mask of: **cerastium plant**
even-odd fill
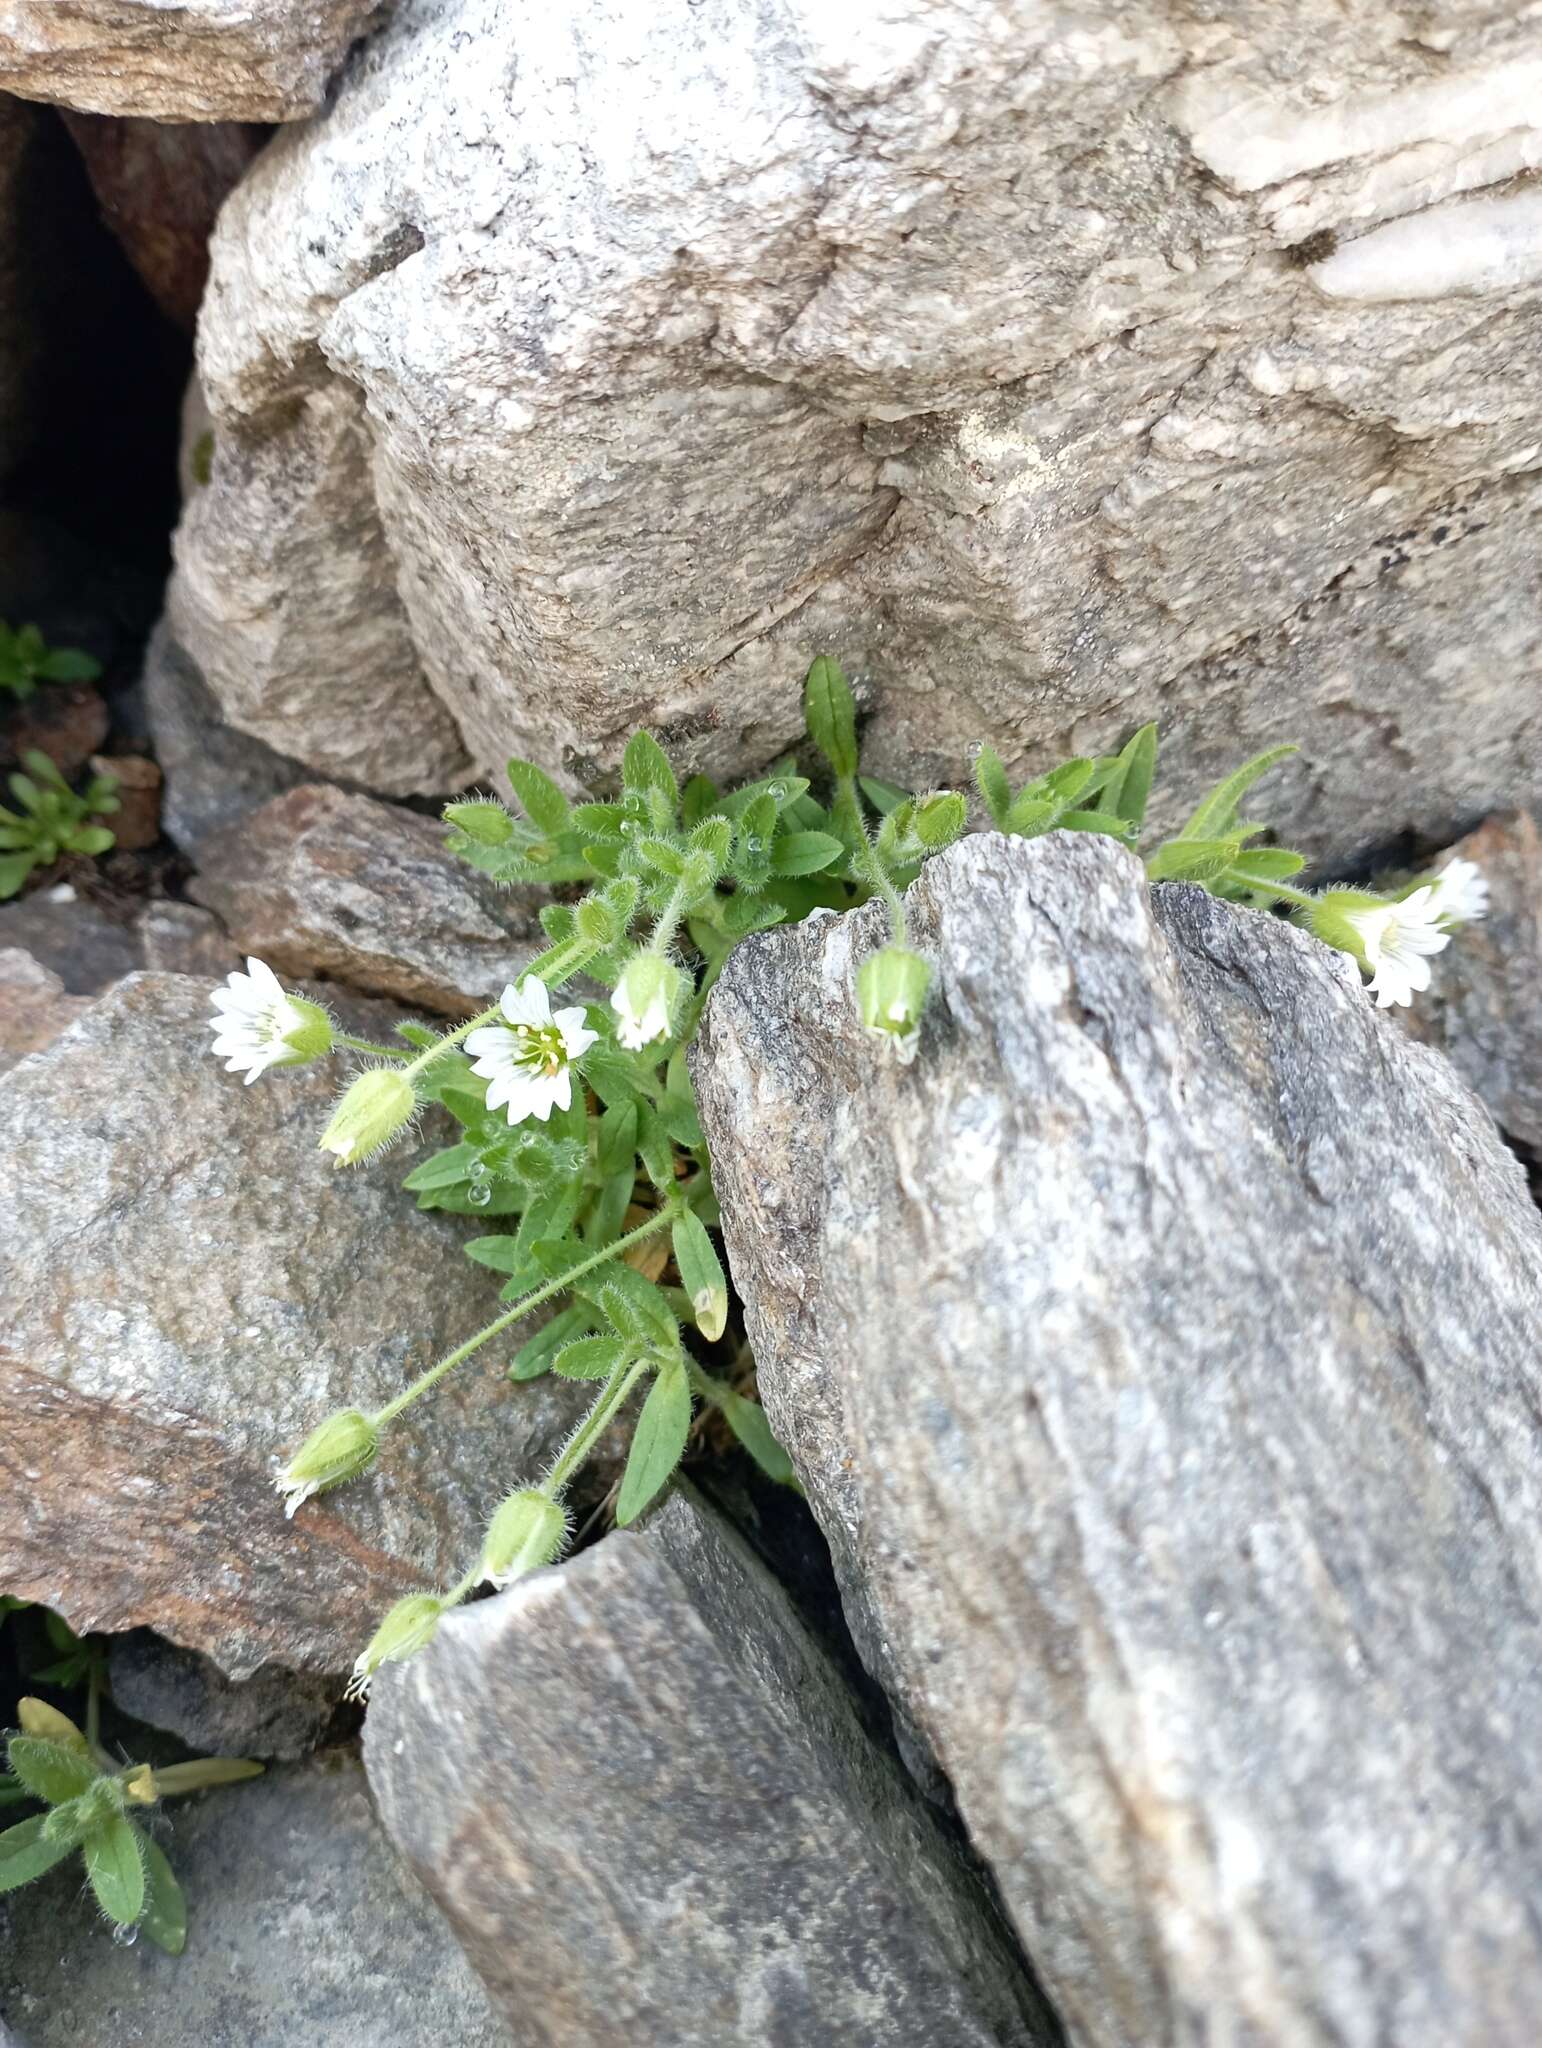
[[[24,771],[11,774],[7,780],[16,810],[0,806],[0,901],[17,894],[34,868],[49,867],[67,852],[95,856],[114,846],[114,832],[94,820],[120,809],[115,777],[93,776],[82,793],[74,793],[53,762],[43,753],[31,749],[23,755]]]
[[[39,682],[77,683],[95,681],[101,674],[101,663],[81,650],[72,648],[50,648],[41,630],[33,623],[13,629],[0,620],[0,689],[22,702],[33,695]]]
[[[289,1508],[366,1470],[384,1433],[459,1366],[552,1304],[557,1313],[514,1351],[508,1375],[519,1382],[549,1371],[594,1385],[594,1403],[547,1471],[510,1491],[489,1522],[479,1556],[448,1591],[408,1596],[389,1613],[355,1666],[359,1693],[384,1661],[409,1656],[431,1637],[442,1615],[483,1583],[501,1587],[558,1557],[570,1536],[569,1495],[578,1470],[636,1394],[642,1397],[614,1513],[629,1524],[659,1495],[685,1451],[697,1400],[716,1410],[762,1468],[781,1479],[791,1474],[757,1404],[701,1356],[723,1338],[729,1306],[710,1167],[684,1057],[713,984],[739,940],[787,920],[880,898],[890,936],[859,968],[855,997],[876,1045],[906,1064],[915,1056],[932,970],[909,938],[903,892],[924,861],[966,830],[966,798],[955,791],[910,794],[860,774],[854,699],[836,663],[816,659],[804,686],[807,730],[822,761],[824,802],[791,763],[729,794],[698,774],[681,786],[661,747],[645,732],[628,744],[615,798],[575,804],[539,769],[516,758],[507,767],[519,814],[488,798],[448,806],[452,850],[500,883],[545,883],[570,895],[541,912],[549,945],[493,1005],[442,1035],[404,1023],[401,1049],[341,1035],[318,1004],[287,994],[260,961],[216,994],[215,1049],[248,1078],[344,1047],[369,1057],[319,1140],[340,1166],[366,1163],[436,1105],[459,1124],[460,1138],[407,1175],[420,1207],[494,1219],[501,1227],[468,1243],[469,1257],[502,1276],[504,1310],[375,1410],[344,1409],[320,1423],[279,1476]],[[1264,827],[1240,817],[1244,797],[1289,748],[1264,753],[1224,780],[1145,861],[1153,880],[1182,880],[1252,904],[1282,904],[1369,969],[1379,1001],[1406,1001],[1458,920],[1482,912],[1482,880],[1463,862],[1397,896],[1297,889],[1300,855],[1258,842]],[[1014,794],[997,754],[982,747],[977,780],[993,825],[1021,837],[1065,829],[1103,833],[1137,849],[1156,767],[1156,728],[1144,726],[1117,755],[1065,762]]]

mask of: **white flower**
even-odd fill
[[[1413,993],[1428,988],[1431,977],[1429,959],[1450,944],[1450,933],[1441,926],[1442,912],[1435,884],[1429,884],[1402,900],[1347,914],[1347,921],[1361,941],[1366,964],[1373,970],[1370,991],[1376,996],[1378,1007],[1409,1004]]]
[[[683,983],[683,975],[667,961],[649,954],[639,954],[626,966],[610,1000],[617,1016],[617,1039],[624,1049],[635,1051],[670,1036],[672,1005]]]
[[[215,1055],[226,1059],[226,1072],[244,1072],[248,1086],[271,1066],[296,1063],[326,1048],[314,1042],[326,1017],[319,1007],[288,995],[268,965],[253,956],[247,960],[247,974],[232,971],[225,986],[216,989],[210,997],[216,1014],[209,1022],[216,1035],[211,1049]],[[330,1025],[324,1035],[330,1043]]]
[[[1457,924],[1477,921],[1486,915],[1489,902],[1489,882],[1475,862],[1462,857],[1455,857],[1435,876],[1433,885],[1437,913],[1443,918]]]
[[[583,1009],[575,1005],[552,1014],[548,989],[538,977],[528,977],[519,984],[506,986],[499,1005],[505,1022],[484,1026],[468,1035],[464,1048],[473,1059],[473,1072],[489,1081],[486,1100],[489,1111],[505,1105],[510,1126],[532,1117],[545,1123],[554,1107],[566,1110],[571,1104],[571,1067],[596,1041],[598,1034],[585,1026]]]

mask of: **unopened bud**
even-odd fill
[[[900,1060],[906,1064],[914,1057],[919,1035],[919,1023],[931,981],[931,968],[923,958],[903,946],[889,945],[867,959],[859,971],[857,985],[860,1014],[866,1027],[885,1036]]]
[[[299,1506],[312,1495],[348,1481],[368,1468],[378,1451],[378,1434],[370,1418],[355,1408],[335,1412],[315,1428],[274,1483],[285,1496],[285,1515],[292,1517]]]
[[[650,953],[639,953],[627,964],[613,994],[611,1003],[618,1017],[617,1036],[622,1046],[635,1051],[669,1036],[673,1009],[686,991],[686,976],[668,960]]]
[[[558,1503],[536,1488],[527,1488],[511,1494],[499,1506],[488,1525],[482,1553],[482,1575],[500,1590],[524,1576],[555,1561],[565,1545],[569,1533],[567,1515]]]
[[[345,1697],[360,1699],[366,1698],[373,1677],[384,1662],[407,1660],[431,1640],[446,1609],[446,1602],[438,1595],[416,1594],[404,1597],[390,1609],[366,1648],[355,1662]]]
[[[335,1155],[338,1164],[356,1164],[388,1145],[409,1123],[417,1107],[412,1085],[398,1069],[382,1067],[363,1072],[349,1087],[320,1140],[318,1148]]]
[[[20,1699],[17,1709],[18,1722],[23,1734],[44,1739],[84,1754],[88,1747],[84,1733],[62,1712],[37,1697],[27,1696]]]

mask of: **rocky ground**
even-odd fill
[[[1535,195],[1541,55],[1524,10],[1087,8],[1073,30],[1026,6],[910,0],[874,21],[761,2],[530,14],[485,0],[354,3],[0,5],[0,618],[92,655],[101,675],[0,700],[0,770],[30,750],[121,785],[113,852],[61,860],[0,906],[0,1593],[35,1604],[0,1622],[0,1724],[51,1661],[44,1608],[99,1646],[124,1755],[251,1754],[264,1778],[181,1802],[161,1825],[192,1906],[184,1956],[109,1940],[70,1865],[0,1901],[0,2045],[672,2047],[1531,2048],[1542,1991],[1537,1915],[1542,1642],[1542,1011]],[[602,775],[637,722],[714,770],[759,768],[793,736],[801,668],[828,647],[858,672],[875,766],[962,782],[970,742],[991,737],[1015,768],[1163,719],[1174,804],[1253,744],[1300,739],[1274,802],[1321,875],[1364,875],[1455,842],[1493,894],[1411,1012],[1375,1013],[1347,961],[1274,918],[1146,879],[1109,841],[973,834],[923,871],[909,913],[939,976],[914,1066],[877,1061],[850,1000],[872,910],[747,941],[714,994],[693,1062],[737,1300],[803,1501],[710,1446],[649,1519],[458,1615],[361,1710],[341,1697],[362,1634],[389,1599],[451,1576],[494,1500],[570,1430],[583,1389],[470,1374],[361,1483],[283,1519],[271,1472],[316,1412],[381,1396],[486,1319],[493,1294],[454,1217],[415,1213],[387,1173],[335,1176],[314,1151],[327,1078],[242,1089],[206,1053],[209,988],[255,952],[365,1033],[466,1017],[542,944],[533,897],[488,886],[444,850],[436,809],[522,747],[574,782]]]

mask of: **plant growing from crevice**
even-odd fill
[[[84,1728],[41,1698],[23,1697],[18,1704],[19,1729],[6,1740],[6,1773],[0,1776],[0,1806],[34,1805],[42,1809],[0,1831],[0,1894],[21,1887],[78,1854],[92,1896],[119,1940],[131,1940],[140,1932],[169,1954],[179,1954],[185,1945],[187,1918],[183,1894],[165,1854],[143,1825],[162,1800],[259,1776],[263,1765],[248,1759],[207,1758],[161,1767],[119,1761],[102,1744],[100,1726],[106,1656],[99,1640],[76,1638],[58,1616],[44,1616],[49,1641],[61,1654],[56,1662],[31,1674],[34,1680],[70,1689],[83,1683],[87,1695]],[[26,1603],[0,1599],[0,1617]]]
[[[23,755],[23,771],[9,774],[8,784],[16,809],[0,806],[0,900],[17,895],[34,869],[45,869],[67,854],[96,856],[114,846],[113,831],[96,821],[119,810],[117,779],[105,775],[93,776],[80,793],[75,792],[46,754],[31,749]]]
[[[625,1525],[657,1498],[685,1452],[697,1403],[714,1412],[769,1474],[790,1480],[790,1466],[741,1376],[717,1368],[729,1305],[709,1161],[685,1057],[712,987],[737,943],[783,922],[880,900],[889,936],[858,968],[854,998],[875,1047],[907,1065],[917,1053],[933,972],[910,935],[903,893],[924,862],[966,831],[968,802],[958,791],[908,792],[861,774],[855,700],[837,664],[821,656],[807,675],[803,703],[822,793],[792,759],[731,793],[699,774],[681,784],[660,745],[644,732],[627,744],[616,794],[576,804],[533,763],[508,762],[517,811],[490,797],[447,807],[452,851],[500,884],[543,884],[568,893],[540,913],[549,944],[491,1006],[447,1033],[401,1024],[402,1046],[370,1044],[338,1034],[319,1005],[288,994],[260,961],[216,992],[215,1051],[248,1079],[346,1047],[371,1061],[344,1094],[319,1143],[338,1165],[361,1166],[399,1138],[431,1107],[448,1111],[460,1134],[406,1177],[419,1205],[498,1223],[465,1249],[502,1278],[503,1311],[376,1410],[343,1409],[318,1425],[278,1477],[289,1508],[368,1469],[384,1433],[451,1373],[549,1307],[556,1313],[515,1348],[506,1370],[516,1383],[548,1372],[594,1385],[591,1409],[546,1471],[514,1487],[491,1517],[478,1557],[447,1592],[412,1594],[389,1613],[354,1667],[360,1693],[383,1662],[410,1656],[479,1585],[503,1586],[558,1557],[569,1540],[572,1481],[602,1438],[641,1395],[615,1513]],[[1458,920],[1481,910],[1471,878],[1451,868],[1395,897],[1297,888],[1301,855],[1257,843],[1265,828],[1240,816],[1243,799],[1290,748],[1274,748],[1227,776],[1144,861],[1152,881],[1183,881],[1252,905],[1280,904],[1370,970],[1379,1001],[1404,1000]],[[1061,763],[1014,794],[996,752],[981,748],[976,777],[992,824],[1019,837],[1064,830],[1100,833],[1138,850],[1157,766],[1156,728],[1146,725],[1116,753]]]
[[[95,682],[101,675],[101,663],[84,651],[73,648],[50,648],[38,626],[28,623],[14,630],[0,620],[0,689],[21,702],[33,696],[40,682],[73,683]]]

